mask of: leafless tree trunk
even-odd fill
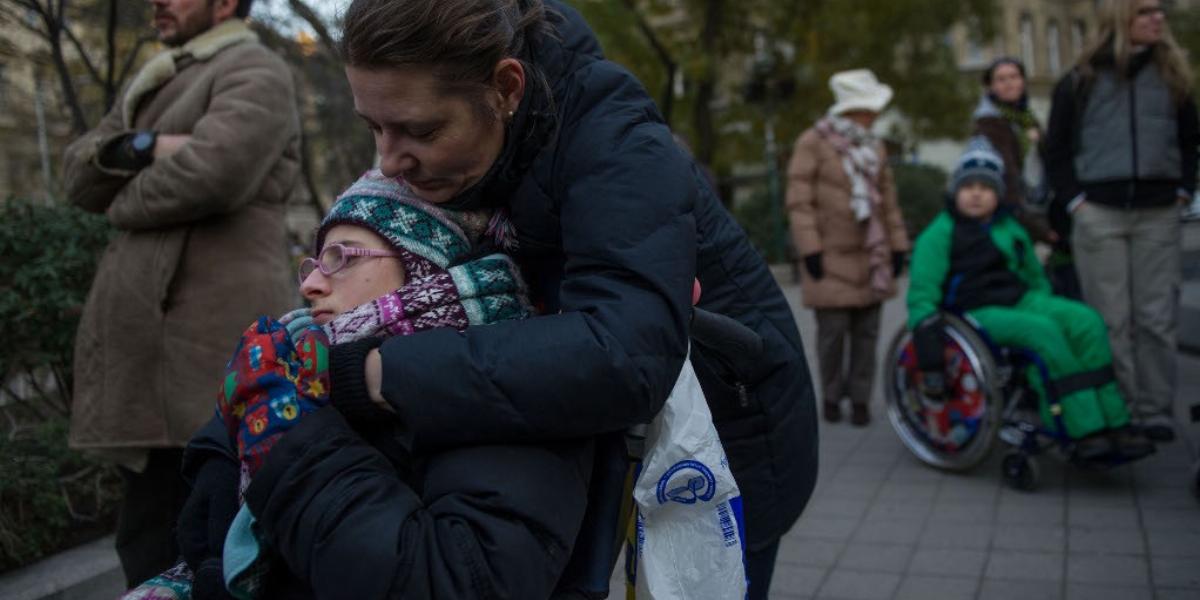
[[[714,118],[711,105],[715,97],[718,60],[717,45],[720,25],[722,21],[724,4],[724,0],[706,0],[704,8],[703,23],[700,38],[700,42],[705,62],[704,74],[698,84],[693,117],[693,124],[697,138],[695,155],[698,161],[706,165],[711,165],[715,154],[715,133]]]
[[[678,66],[666,48],[638,8],[635,0],[623,0],[626,7],[633,13],[637,26],[662,63],[666,71],[666,81],[664,85],[663,94],[659,105],[666,123],[670,126],[672,117],[674,96],[673,86]]]

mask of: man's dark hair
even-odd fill
[[[254,0],[238,0],[237,7],[235,13],[238,18],[246,18],[249,14]]]

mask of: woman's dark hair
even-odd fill
[[[483,113],[491,114],[484,100],[484,93],[491,88],[491,78],[496,64],[504,58],[521,56],[529,38],[548,29],[547,12],[541,0],[354,0],[345,13],[340,49],[343,60],[349,66],[371,69],[419,66],[430,67],[446,93],[466,94]]]
[[[986,87],[990,87],[995,72],[1000,66],[1009,65],[1016,67],[1023,80],[1027,79],[1025,67],[1021,61],[1013,57],[1001,57],[994,60],[982,73],[982,84]]]

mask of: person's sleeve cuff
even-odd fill
[[[371,399],[367,387],[365,373],[365,361],[368,353],[382,344],[383,338],[372,336],[361,340],[332,346],[330,350],[330,382],[331,386],[330,403],[351,423],[366,422],[390,415]]]

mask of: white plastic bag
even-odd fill
[[[685,361],[677,382],[664,407],[646,429],[646,451],[633,492],[637,511],[636,518],[637,555],[629,574],[633,575],[635,596],[638,600],[727,599],[745,598],[746,588],[740,492],[731,472],[700,385],[689,359]]]

